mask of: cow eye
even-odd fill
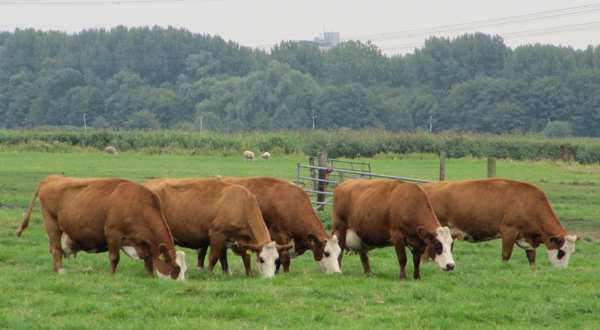
[[[264,263],[264,259],[261,257],[259,257],[259,261],[260,263]]]
[[[328,252],[324,252],[325,257],[329,257],[330,255],[330,253]]]

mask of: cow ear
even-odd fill
[[[563,243],[564,243],[564,239],[560,237],[556,236],[553,236],[549,238],[550,243],[556,247],[557,249],[561,247],[562,247]]]
[[[166,262],[170,262],[171,260],[171,259],[169,255],[169,250],[167,246],[163,243],[159,244],[159,260],[162,260]]]
[[[312,234],[308,234],[307,238],[309,243],[312,247],[319,246],[322,244],[316,236]]]
[[[434,235],[430,233],[423,227],[418,227],[417,231],[417,235],[428,244],[432,242],[434,238]]]

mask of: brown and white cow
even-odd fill
[[[257,253],[258,268],[263,277],[269,278],[275,276],[275,262],[279,257],[278,249],[285,250],[291,246],[279,246],[272,240],[264,221],[257,202],[255,196],[244,187],[224,182],[219,179],[156,179],[143,184],[159,195],[162,201],[163,209],[177,245],[195,249],[207,249],[210,245],[209,266],[210,272],[220,258],[224,273],[228,273],[228,268],[225,249],[230,248],[237,254],[242,256],[247,275],[251,274],[249,250]]]
[[[186,272],[185,253],[176,250],[170,231],[162,213],[159,196],[140,185],[123,179],[80,179],[53,175],[49,176],[40,183],[30,203],[26,215],[17,231],[18,238],[27,227],[38,195],[42,209],[43,220],[49,239],[49,246],[53,259],[54,271],[64,273],[62,258],[84,251],[91,253],[109,251],[110,271],[115,273],[119,258],[119,250],[123,250],[130,257],[143,260],[148,273],[152,276],[156,273],[159,277],[183,280]]]
[[[333,209],[333,231],[338,235],[342,249],[359,252],[365,274],[371,273],[367,252],[373,248],[394,245],[400,266],[400,279],[406,279],[405,269],[407,261],[405,248],[412,250],[414,267],[414,279],[420,279],[420,261],[422,253],[428,253],[443,271],[451,271],[456,267],[451,251],[452,239],[449,227],[442,227],[436,217],[423,190],[416,184],[403,182],[395,180],[358,180],[348,180],[337,187],[334,192]]]
[[[301,255],[308,250],[312,251],[314,260],[318,262],[321,269],[327,273],[340,273],[338,260],[341,250],[339,246],[337,236],[331,236],[327,234],[315,211],[312,206],[309,196],[302,189],[291,182],[271,177],[249,177],[243,178],[225,177],[222,179],[226,182],[242,185],[255,195],[260,207],[263,217],[273,239],[278,243],[283,245],[292,243],[293,247],[291,251],[282,251],[277,268],[282,265],[285,272],[288,272],[291,258]]]
[[[567,267],[571,255],[575,249],[576,236],[568,234],[551,207],[544,193],[537,187],[527,183],[502,179],[486,179],[454,182],[429,183],[422,186],[427,195],[436,214],[441,223],[461,232],[465,240],[476,242],[500,238],[502,239],[502,260],[509,261],[515,243],[524,249],[530,264],[535,265],[536,249],[541,243],[545,244],[549,251],[549,258],[552,264],[558,267]]]

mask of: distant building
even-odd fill
[[[322,32],[324,33],[320,36],[314,38],[314,42],[319,45],[319,49],[326,51],[336,46],[341,43],[340,33],[338,32]]]

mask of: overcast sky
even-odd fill
[[[76,32],[86,28],[113,27],[119,25],[132,26],[146,26],[151,25],[183,27],[197,33],[208,33],[236,41],[244,45],[265,48],[282,40],[312,39],[325,30],[340,32],[342,39],[371,39],[389,54],[399,52],[404,53],[421,45],[428,35],[452,36],[467,32],[480,31],[502,35],[509,46],[539,42],[583,48],[590,44],[600,44],[600,1],[518,0],[487,1],[483,0],[419,1],[407,0],[397,1],[307,0],[296,1],[276,0],[202,0],[198,1],[140,0],[144,3],[127,3],[135,0],[125,0],[120,4],[110,3],[117,0],[14,0],[0,0],[0,30],[11,31],[17,28],[30,28]],[[448,25],[464,24],[461,28],[446,27],[432,31],[422,30]],[[537,15],[517,18],[513,16],[537,13]],[[22,4],[26,2],[30,3],[51,2],[51,4]],[[502,22],[493,19],[513,17]],[[90,1],[95,4],[80,5]]]

